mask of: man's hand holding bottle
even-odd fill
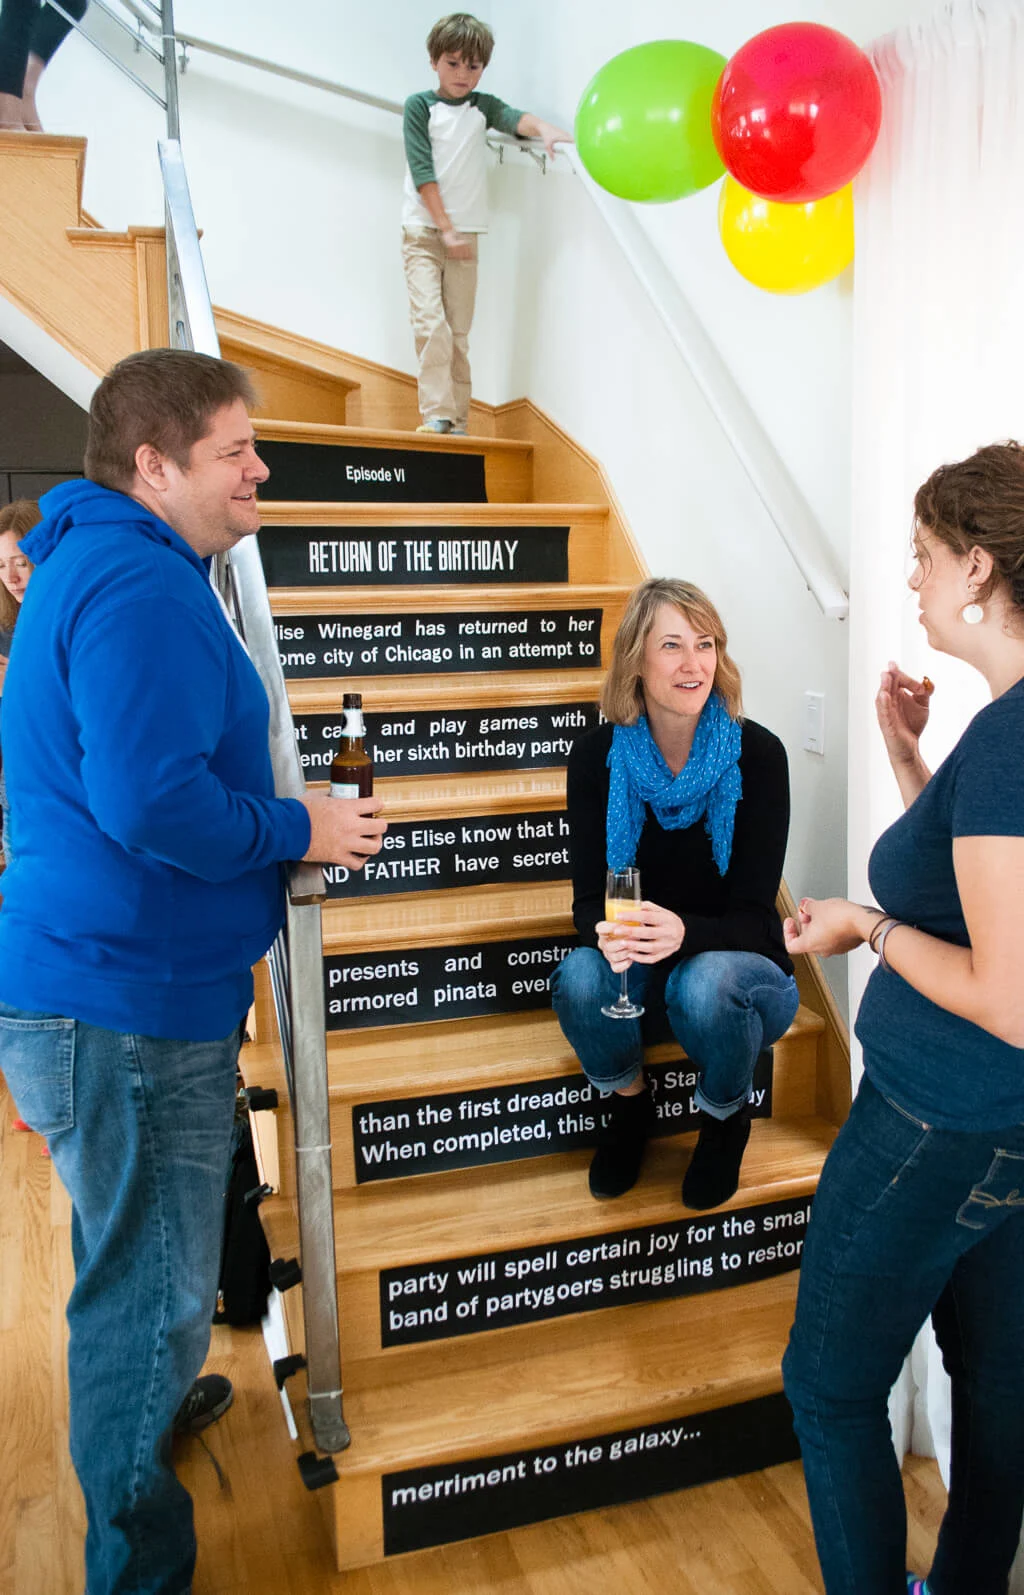
[[[311,832],[310,845],[304,857],[308,861],[343,865],[351,870],[362,869],[369,857],[380,851],[387,822],[377,817],[384,806],[381,797],[344,798],[308,793],[302,800],[310,816]]]

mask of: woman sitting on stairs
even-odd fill
[[[701,590],[680,580],[647,580],[629,596],[600,703],[607,722],[578,741],[569,760],[567,802],[574,891],[574,919],[581,941],[552,976],[553,1007],[592,1085],[610,1094],[589,1178],[594,1197],[617,1197],[633,1187],[657,1115],[643,1074],[643,1042],[672,1032],[698,1072],[699,1138],[682,1186],[683,1203],[690,1208],[715,1208],[734,1194],[750,1129],[748,1098],[757,1055],[786,1031],[797,1012],[798,996],[776,906],[789,825],[788,764],[776,735],[741,715],[741,683],[718,612]],[[607,869],[639,868],[644,896],[634,923],[614,925],[603,917]],[[645,1022],[605,1017],[627,968],[630,999],[644,1006]]]

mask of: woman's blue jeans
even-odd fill
[[[715,950],[679,962],[664,984],[664,1005],[671,1029],[701,1076],[694,1096],[698,1106],[715,1118],[726,1119],[747,1101],[758,1053],[785,1033],[796,1014],[799,1000],[795,980],[762,955]],[[620,979],[597,948],[577,947],[555,969],[550,982],[555,1013],[589,1080],[602,1091],[622,1090],[639,1076],[644,1055],[640,1021],[608,1019],[600,1010],[619,995]],[[644,1001],[655,966],[633,964],[628,971],[628,992],[635,1001]]]
[[[69,1331],[70,1448],[87,1508],[86,1573],[88,1595],[188,1595],[196,1551],[191,1499],[172,1471],[170,1456],[172,1419],[205,1360],[216,1299],[240,1032],[213,1043],[182,1042],[114,1032],[59,1016],[21,1011],[0,1003],[0,1064],[21,1116],[48,1140],[55,1167],[73,1202],[71,1234],[76,1276],[67,1311]]]
[[[865,1079],[823,1169],[803,1252],[795,1323],[783,1365],[786,1392],[793,1407],[826,1595],[905,1595],[906,1512],[888,1418],[887,1399],[917,1332],[930,1313],[952,1386],[952,1446],[949,1500],[928,1582],[935,1595],[1005,1595],[1024,1511],[1024,1126],[996,1132],[970,1133],[930,1129],[887,1100]]]

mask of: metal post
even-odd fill
[[[180,139],[180,127],[175,34],[173,12],[173,0],[161,0],[161,24],[165,81],[168,139],[176,141]]]

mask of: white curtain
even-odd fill
[[[936,465],[964,457],[982,444],[1014,437],[1024,440],[1024,0],[947,0],[932,17],[880,40],[871,52],[882,83],[883,121],[878,145],[856,186],[856,227],[851,588],[851,730],[849,792],[850,896],[868,902],[867,861],[872,843],[900,811],[900,802],[875,722],[873,702],[880,669],[893,657],[914,675],[927,673],[937,685],[923,753],[933,769],[988,697],[984,682],[967,668],[928,650],[906,582],[914,491]],[[893,1401],[894,1433],[910,1449],[948,1461],[948,1390],[930,1331],[917,1345]],[[863,950],[850,960],[851,1009],[854,1013],[874,960]],[[1024,1567],[1019,1556],[1014,1594],[1024,1595]]]

